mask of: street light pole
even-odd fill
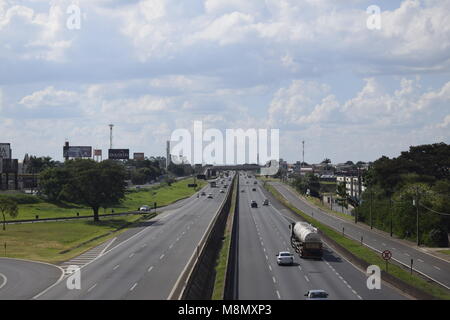
[[[392,238],[393,234],[393,222],[392,218],[393,220],[392,211],[392,197],[390,197],[389,202],[390,219],[390,235]]]
[[[370,228],[373,229],[372,211],[372,196],[373,198],[372,190],[370,190]]]

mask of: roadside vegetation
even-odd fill
[[[225,286],[226,276],[228,265],[229,255],[232,233],[232,221],[234,220],[229,217],[234,215],[235,208],[236,204],[237,190],[237,182],[238,178],[236,178],[233,187],[233,192],[232,196],[230,209],[229,216],[225,230],[221,249],[218,258],[216,262],[215,271],[216,273],[213,293],[212,300],[223,300]]]

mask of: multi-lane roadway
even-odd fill
[[[294,266],[278,266],[275,255],[281,251],[287,251],[294,252],[290,245],[290,231],[288,226],[296,218],[261,187],[259,183],[255,185],[255,178],[240,177],[238,225],[238,268],[237,273],[238,283],[237,294],[239,299],[305,299],[304,295],[308,290],[321,289],[329,292],[329,299],[355,300],[362,299],[406,299],[399,291],[383,284],[381,290],[369,290],[366,285],[367,279],[366,275],[325,245],[325,252],[322,260],[302,259],[296,254]],[[250,204],[253,199],[258,203],[258,208],[251,208]],[[266,197],[270,200],[269,206],[261,206]]]
[[[419,249],[400,240],[387,236],[381,232],[374,230],[360,224],[356,224],[325,212],[312,205],[300,197],[289,187],[284,184],[277,182],[270,182],[282,196],[286,198],[290,203],[308,215],[312,216],[320,222],[332,227],[340,232],[344,229],[346,235],[358,241],[362,238],[364,243],[368,246],[380,252],[388,249],[393,253],[391,258],[409,267],[413,258],[413,269],[425,275],[450,290],[450,263],[439,258],[423,252]]]
[[[91,299],[167,299],[189,259],[196,249],[197,245],[227,194],[219,192],[220,188],[211,188],[207,186],[203,191],[214,194],[212,199],[202,196],[195,195],[178,203],[166,208],[164,212],[137,228],[133,228],[121,234],[105,252],[83,266],[80,271],[81,281],[81,289],[68,289],[67,282],[70,275],[66,275],[50,287],[39,287],[40,291],[35,289],[29,290],[25,287],[10,287],[4,294],[15,295],[24,298],[47,299],[74,299],[78,300]],[[0,262],[0,271],[8,281],[8,285],[12,281],[13,273],[4,268]]]

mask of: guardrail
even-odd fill
[[[233,187],[229,187],[225,199],[220,206],[216,212],[214,216],[204,233],[201,239],[197,245],[189,260],[176,282],[170,294],[169,295],[168,300],[179,300],[185,298],[185,294],[191,282],[193,273],[199,265],[204,254],[214,227],[224,211],[228,209],[231,202]],[[234,182],[230,185],[234,186]],[[233,179],[236,179],[236,174]]]

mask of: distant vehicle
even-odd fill
[[[216,186],[216,181],[214,181],[210,182],[210,184],[211,188],[215,188]]]
[[[307,297],[307,300],[327,300],[329,294],[326,291],[322,290],[310,290],[303,296]]]
[[[224,193],[225,192],[222,188],[220,191],[220,193]]]
[[[139,210],[141,212],[147,212],[151,211],[151,207],[147,205],[144,205],[140,207]]]
[[[258,184],[257,183],[257,181],[254,181],[254,185]]]
[[[269,204],[269,200],[267,199],[265,199],[263,203],[264,206],[268,206]]]
[[[203,190],[201,193],[201,196],[205,196],[206,194]]]
[[[316,228],[306,222],[298,222],[290,224],[291,234],[291,245],[295,250],[303,258],[309,257],[314,258],[322,258],[323,252],[322,247],[322,243],[321,238]]]
[[[281,251],[283,252],[280,252],[276,255],[277,259],[277,264],[280,265],[292,265],[294,262],[294,257],[292,253],[285,251]]]
[[[251,207],[253,208],[257,208],[258,206],[257,202],[254,200],[252,200],[251,203]]]
[[[243,189],[242,188],[241,193],[245,192],[245,189]]]
[[[212,199],[213,197],[212,193],[209,193],[207,197],[207,198]]]
[[[256,191],[256,188],[252,188],[252,191]]]
[[[250,181],[246,181],[246,184],[250,183],[248,182]]]
[[[226,184],[222,187],[227,188],[229,186]]]

